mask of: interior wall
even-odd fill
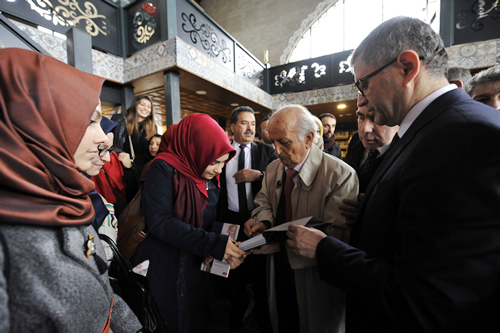
[[[280,65],[280,58],[294,32],[299,29],[302,22],[310,14],[314,12],[318,4],[325,0],[251,0],[202,0],[200,4],[207,14],[211,17],[231,35],[256,57],[264,63],[264,49],[269,50],[269,63],[273,66]]]

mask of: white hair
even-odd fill
[[[292,104],[294,105],[290,105],[284,106],[279,109],[272,115],[271,119],[275,117],[279,113],[285,112],[288,110],[295,109],[300,111],[297,116],[296,122],[297,126],[295,129],[298,131],[300,141],[303,142],[307,133],[312,132],[316,137],[317,125],[311,113],[304,107],[300,105]]]

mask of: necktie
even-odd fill
[[[379,154],[379,151],[377,150],[369,150],[368,156],[366,160],[361,166],[359,170],[359,175],[361,176],[371,171],[373,164]]]
[[[286,172],[286,180],[284,189],[285,193],[285,222],[287,222],[291,221],[292,216],[292,212],[291,197],[293,189],[295,185],[293,179],[298,172],[294,169],[287,169]]]
[[[248,206],[246,193],[245,182],[237,183],[238,187],[239,212],[242,214],[247,214],[248,212]],[[238,162],[238,171],[244,169],[245,167],[245,145],[240,145],[240,149],[241,149]]]

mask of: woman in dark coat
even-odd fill
[[[93,182],[82,174],[98,160],[97,147],[106,140],[99,123],[102,116],[98,103],[103,79],[80,71],[48,56],[21,49],[0,49],[0,299],[0,332],[137,332],[141,327],[136,317],[120,297],[114,294],[110,286],[104,250],[96,232],[91,224],[95,218],[89,194],[94,189]]]
[[[148,275],[153,293],[171,333],[180,332],[210,332],[211,325],[216,319],[211,317],[209,294],[212,288],[212,278],[220,278],[200,270],[203,258],[210,256],[219,260],[226,259],[234,269],[242,262],[244,254],[227,235],[221,235],[210,231],[214,221],[219,190],[219,175],[223,166],[234,156],[235,150],[231,147],[223,130],[212,118],[203,114],[191,114],[182,120],[174,130],[166,152],[161,152],[152,163],[144,184],[142,196],[142,205],[148,231],[148,236],[141,244],[132,259],[133,264],[137,264],[147,259],[150,260]]]

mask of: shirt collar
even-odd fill
[[[232,147],[236,149],[239,149],[240,148],[240,144],[238,143],[234,140],[232,142]],[[244,144],[245,147],[251,149],[251,143],[249,144]]]
[[[442,95],[450,91],[459,88],[454,84],[450,84],[439,89],[429,95],[422,100],[413,107],[406,115],[400,124],[400,128],[398,132],[399,137],[402,138],[403,136],[417,117],[422,113],[425,108],[429,105],[436,99]]]
[[[293,169],[297,171],[297,173],[299,173],[301,169],[303,166],[303,165],[307,159],[310,153],[311,149],[310,150],[309,148],[306,156],[302,162],[293,168]],[[285,170],[289,169],[289,168],[285,166]]]

